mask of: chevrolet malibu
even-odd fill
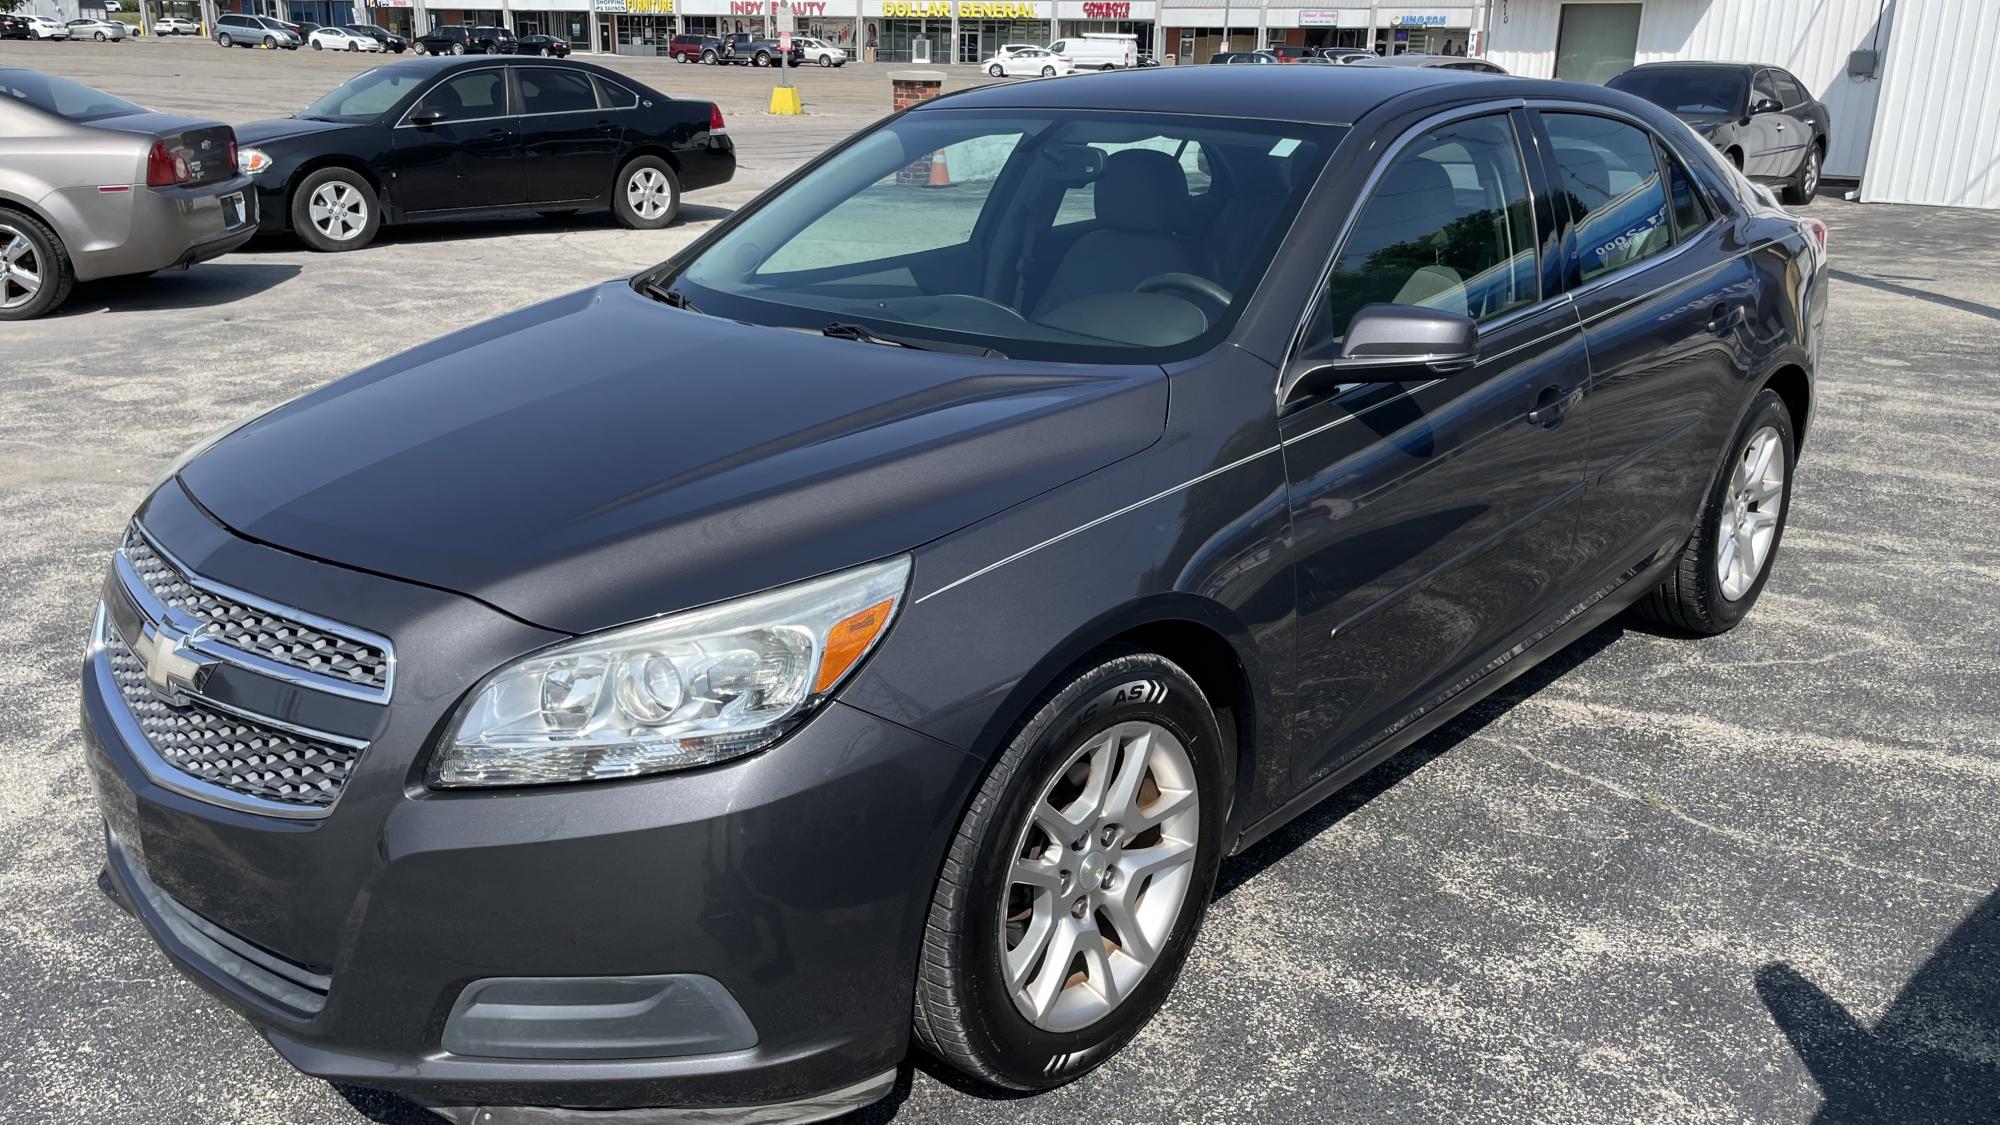
[[[1194,67],[985,88],[924,103],[841,144],[656,268],[456,333],[354,374],[194,448],[145,499],[114,554],[83,676],[83,723],[109,851],[103,883],[181,968],[310,1075],[399,1092],[459,1122],[818,1120],[886,1094],[911,1041],[975,1081],[1025,1092],[1067,1083],[1113,1056],[1160,1008],[1200,933],[1219,864],[1611,616],[1629,610],[1681,634],[1717,634],[1742,622],[1772,574],[1811,404],[1825,298],[1825,227],[1777,210],[1688,129],[1649,102],[1590,87],[1418,68],[1315,72]]]

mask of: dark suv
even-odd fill
[[[722,39],[721,62],[762,67],[779,65],[782,54],[778,39],[740,31]],[[789,54],[789,66],[800,66],[805,50],[795,42]]]
[[[1405,67],[1181,68],[982,87],[908,109],[814,160],[662,264],[421,345],[249,420],[176,461],[115,546],[82,676],[83,749],[104,825],[108,887],[187,975],[254,1023],[284,1059],[337,1084],[389,1088],[464,1123],[817,1122],[891,1092],[912,1042],[973,1082],[1026,1092],[1077,1080],[1141,1033],[1193,950],[1224,975],[1231,950],[1199,945],[1219,865],[1626,609],[1685,636],[1742,624],[1776,567],[1828,304],[1824,224],[1784,212],[1660,108],[1596,86]],[[1195,1062],[1166,1032],[1145,1041],[1166,1071]],[[1382,957],[1431,956],[1442,935],[1410,932]],[[1308,909],[1393,910],[1398,887],[1373,897]],[[1080,1098],[1006,1116],[1060,1121]]]
[[[723,42],[719,37],[693,34],[675,35],[668,44],[668,55],[680,63],[700,62],[710,64],[719,63],[723,50]]]
[[[1830,112],[1791,72],[1776,66],[1737,63],[1671,62],[1637,66],[1611,79],[1607,86],[1647,99],[1687,122],[1750,179],[1779,186],[1785,202],[1799,207],[1812,201],[1819,187],[1830,134]]]
[[[517,42],[513,32],[505,27],[485,26],[450,25],[436,28],[415,40],[417,49],[429,55],[498,54],[514,54],[517,48]]]

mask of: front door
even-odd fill
[[[519,98],[524,199],[530,203],[594,200],[609,190],[622,140],[618,120],[630,114],[599,107],[591,76],[580,70],[536,66],[514,68]]]
[[[1298,784],[1309,787],[1475,681],[1508,646],[1557,614],[1573,568],[1573,541],[1586,445],[1574,407],[1588,368],[1574,312],[1566,302],[1543,301],[1554,257],[1538,250],[1538,231],[1552,228],[1545,199],[1538,215],[1517,137],[1528,119],[1518,110],[1473,116],[1426,130],[1393,155],[1370,193],[1312,314],[1300,355],[1334,354],[1353,311],[1370,302],[1415,305],[1467,315],[1481,324],[1478,365],[1461,373],[1356,370],[1351,384],[1316,401],[1291,404],[1281,423],[1293,518],[1298,602]]]
[[[958,34],[958,63],[977,63],[983,61],[980,44],[980,32],[975,29],[961,29]]]
[[[519,122],[510,104],[505,68],[489,67],[458,73],[427,90],[394,131],[392,164],[394,175],[393,194],[401,211],[413,213],[515,204],[523,201],[522,152]]]

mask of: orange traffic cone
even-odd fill
[[[944,153],[940,152],[932,153],[928,185],[933,186],[950,186],[952,182]]]

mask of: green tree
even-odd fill
[[[0,0],[0,14],[11,13],[24,6],[27,0]]]

